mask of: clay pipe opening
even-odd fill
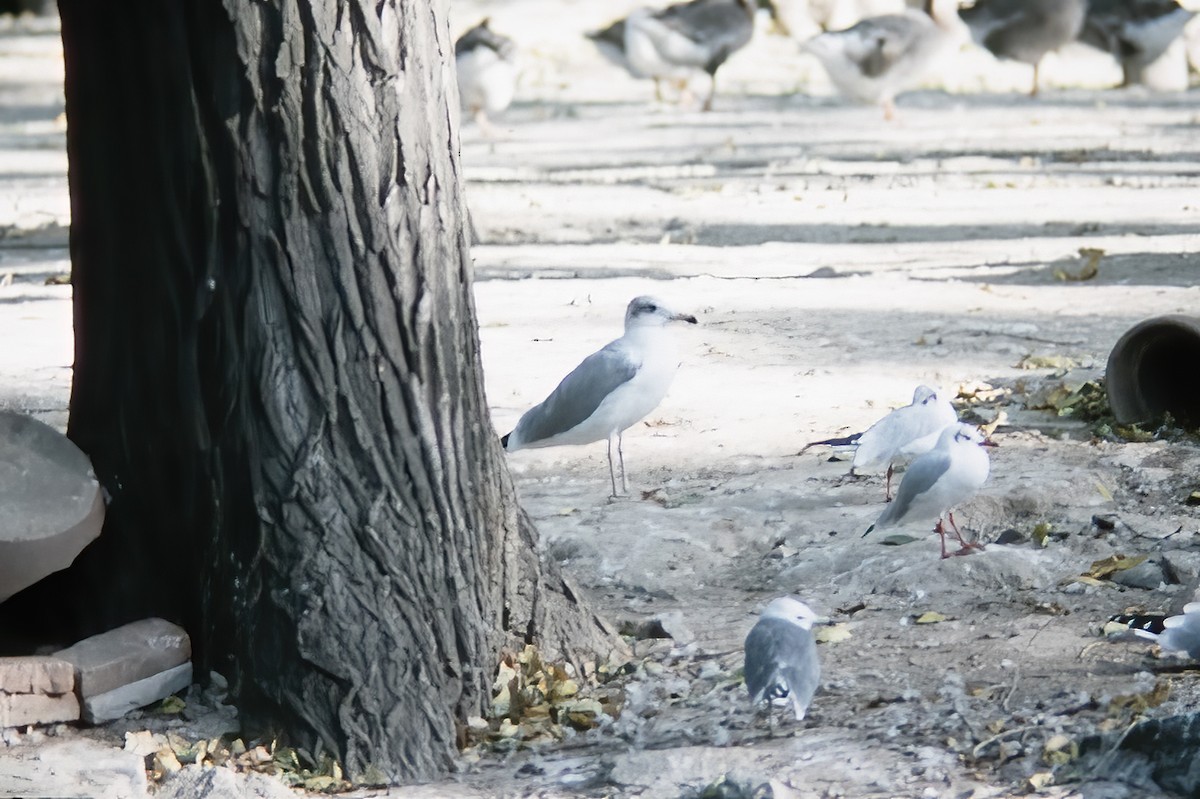
[[[1145,320],[1128,330],[1113,347],[1107,363],[1106,388],[1110,406],[1118,422],[1129,423],[1149,421],[1168,413],[1186,429],[1200,429],[1200,318],[1182,315],[1168,315]]]

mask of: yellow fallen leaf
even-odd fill
[[[1051,369],[1068,371],[1077,367],[1080,363],[1072,358],[1062,355],[1027,355],[1016,364],[1016,368],[1024,370],[1045,369]]]
[[[1027,780],[1029,789],[1036,792],[1039,792],[1053,785],[1053,774],[1049,772],[1039,772],[1031,775]]]
[[[1107,487],[1098,479],[1096,479],[1095,484],[1098,491],[1107,501],[1113,501],[1113,496]]]
[[[1146,555],[1127,557],[1120,554],[1115,554],[1106,558],[1094,561],[1089,569],[1085,574],[1096,579],[1103,579],[1118,571],[1128,570],[1142,563],[1147,559]]]
[[[847,624],[843,623],[834,624],[821,626],[814,630],[813,635],[815,641],[819,643],[832,644],[847,640],[852,637],[852,635]]]
[[[946,621],[948,617],[940,613],[933,611],[929,611],[918,616],[915,620],[915,624],[932,624]]]
[[[1042,756],[1044,762],[1052,766],[1060,766],[1070,762],[1078,757],[1078,745],[1072,740],[1063,734],[1055,734],[1044,745]]]
[[[155,753],[151,770],[160,778],[163,775],[175,772],[182,769],[182,765],[176,755],[170,748],[165,747]]]
[[[1004,424],[1008,421],[1008,415],[1006,411],[1000,410],[995,419],[991,422],[980,426],[980,429],[988,439],[995,433],[996,429]]]

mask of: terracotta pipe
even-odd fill
[[[1110,406],[1118,422],[1129,423],[1149,421],[1169,412],[1177,422],[1189,429],[1200,428],[1200,317],[1183,315],[1166,315],[1145,320],[1130,328],[1117,342],[1109,356],[1105,381]]]

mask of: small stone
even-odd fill
[[[1114,583],[1131,587],[1155,590],[1166,581],[1162,563],[1160,559],[1155,558],[1146,560],[1131,568],[1114,572],[1111,579]]]

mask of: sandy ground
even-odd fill
[[[504,432],[584,356],[619,334],[625,304],[648,292],[701,321],[677,331],[683,364],[666,401],[624,437],[631,495],[610,501],[604,444],[514,453],[509,462],[545,546],[614,622],[660,617],[675,641],[636,641],[639,668],[625,684],[628,711],[604,731],[472,762],[458,782],[405,792],[412,795],[695,796],[720,779],[780,796],[1002,796],[1024,793],[1030,776],[1051,771],[1042,751],[1051,738],[1123,728],[1133,714],[1112,700],[1170,682],[1170,698],[1145,713],[1158,717],[1195,708],[1200,689],[1195,672],[1162,677],[1145,644],[1092,646],[1107,615],[1131,608],[1166,609],[1200,573],[1200,520],[1183,499],[1200,487],[1200,446],[1098,441],[1083,423],[1024,408],[1029,396],[1063,381],[1059,371],[1019,368],[1027,356],[1064,356],[1079,366],[1068,378],[1098,374],[1119,334],[1148,315],[1200,312],[1200,106],[1195,95],[1103,90],[1120,76],[1102,57],[1074,48],[1046,66],[1051,90],[1035,101],[1010,91],[1028,86],[1028,71],[964,49],[936,87],[901,96],[899,122],[884,123],[877,109],[843,104],[789,39],[763,35],[729,63],[714,113],[654,104],[651,90],[608,65],[574,34],[610,20],[618,7],[524,0],[489,6],[495,30],[518,34],[525,53],[518,99],[490,137],[468,124],[461,135],[467,197],[476,232],[476,294],[489,400],[498,432]],[[40,284],[65,268],[65,158],[52,88],[62,69],[44,37],[3,35],[0,54],[31,60],[26,72],[0,75],[0,222],[8,233],[0,248],[0,332],[0,403],[64,421],[71,362],[69,288]],[[1003,409],[989,483],[956,517],[982,541],[1051,525],[1049,545],[995,545],[968,557],[939,560],[936,537],[918,528],[902,547],[859,536],[883,509],[881,479],[851,479],[827,449],[795,454],[810,440],[857,431],[909,398],[919,382],[953,389],[1002,388],[977,412],[986,421]],[[807,720],[769,732],[753,715],[738,680],[741,642],[765,600],[789,591],[801,595],[851,637],[820,646],[824,678]],[[1145,588],[1074,582],[1095,560],[1117,554],[1147,554],[1157,566]],[[1058,769],[1051,795],[1119,796],[1153,794],[1153,786],[1070,781],[1070,765]],[[1104,250],[1096,278],[1078,283],[1054,277],[1081,270],[1080,247]],[[461,3],[453,24],[466,28],[484,9]],[[948,618],[932,625],[913,621],[930,610]],[[20,113],[22,90],[42,98]]]

